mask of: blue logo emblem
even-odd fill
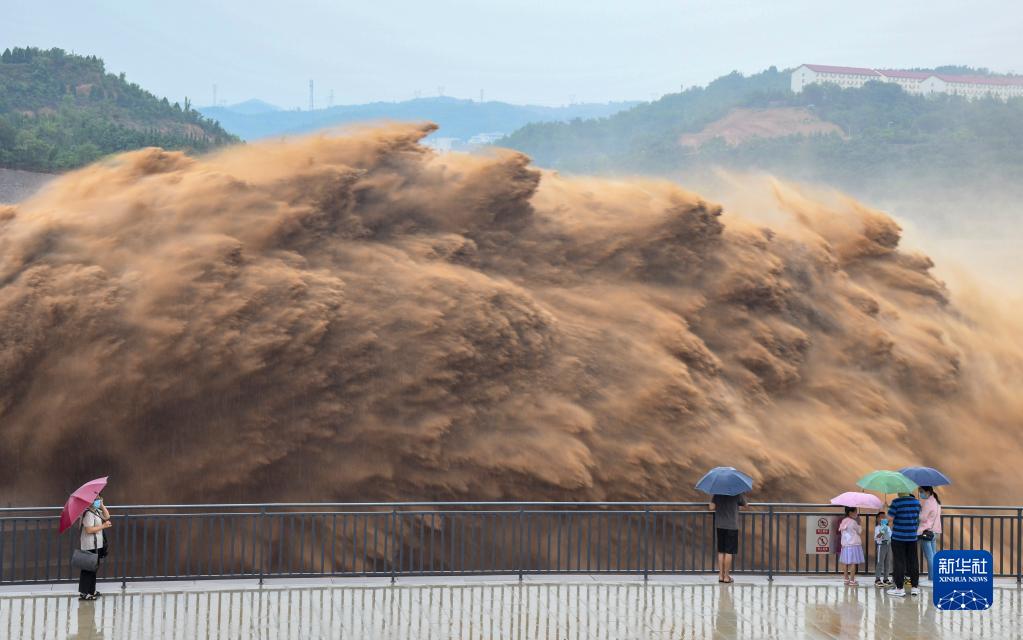
[[[934,559],[935,566],[933,592],[933,603],[939,610],[986,610],[992,606],[994,593],[993,560],[991,552],[978,550],[944,550],[935,554]]]

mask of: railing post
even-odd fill
[[[395,540],[395,545],[399,544],[397,537],[397,511],[392,508],[391,517],[391,535],[389,536]],[[395,565],[393,557],[396,555],[392,549],[391,557],[387,559],[391,567],[390,578],[390,582],[392,585],[396,583],[396,574]]]
[[[642,554],[643,572],[644,582],[648,581],[649,565],[649,539],[650,533],[649,528],[650,510],[648,504],[645,509],[644,518],[643,536],[642,541]]]
[[[768,530],[768,556],[767,560],[768,566],[768,578],[769,582],[773,582],[774,562],[774,557],[775,553],[774,546],[774,509],[773,505],[769,505],[768,518],[767,522]]]
[[[1018,508],[1016,522],[1016,554],[1017,564],[1016,571],[1017,585],[1023,584],[1023,508]]]
[[[122,591],[126,590],[127,582],[127,558],[125,557],[127,549],[126,550],[126,544],[124,551],[118,555],[122,558],[121,565],[122,563],[122,576],[121,589]],[[126,523],[130,515],[118,516],[118,520]],[[127,524],[123,527],[119,527],[118,529],[127,530]],[[123,539],[123,536],[119,536],[117,540]]]
[[[272,544],[272,537],[267,535],[267,541],[266,545],[261,545],[262,549],[260,554],[259,565],[259,579],[258,584],[263,587],[264,581],[264,576],[268,554],[267,550]],[[267,534],[266,521],[266,505],[261,507],[259,522],[260,534],[262,536]]]
[[[518,581],[523,582],[524,546],[523,541],[525,532],[524,519],[524,510],[520,508],[519,510],[518,525],[518,534],[517,557]]]

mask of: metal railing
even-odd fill
[[[112,507],[114,527],[107,530],[109,554],[100,571],[100,580],[128,581],[225,578],[332,577],[388,577],[444,575],[625,574],[643,575],[708,573],[717,571],[714,520],[705,503],[673,502],[574,502],[518,502],[440,503],[399,503],[159,505]],[[830,574],[838,571],[837,556],[805,554],[805,518],[838,515],[841,510],[831,505],[756,502],[740,514],[740,548],[734,562],[734,572],[772,576]],[[58,535],[59,508],[0,508],[0,584],[76,581],[69,559],[78,543],[78,529]],[[945,506],[939,548],[986,549],[993,553],[996,576],[1023,578],[1023,507]],[[872,572],[876,554],[870,537],[876,516],[863,518],[867,571]]]

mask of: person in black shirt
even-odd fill
[[[709,509],[714,512],[720,583],[732,583],[733,580],[730,575],[734,556],[738,550],[738,515],[739,509],[747,504],[745,497],[741,494],[735,496],[725,495],[714,495],[709,505]]]

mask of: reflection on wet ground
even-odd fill
[[[829,582],[737,583],[729,587],[707,582],[577,582],[567,583],[467,583],[438,585],[300,586],[205,590],[202,584],[188,590],[167,582],[158,590],[121,593],[112,588],[98,601],[81,603],[69,595],[0,595],[0,635],[4,638],[60,639],[227,638],[290,638],[309,640],[320,638],[508,639],[747,638],[1017,638],[1022,594],[1014,585],[996,588],[994,609],[982,612],[939,612],[930,603],[927,590],[920,599],[892,599],[871,587],[848,588]]]

